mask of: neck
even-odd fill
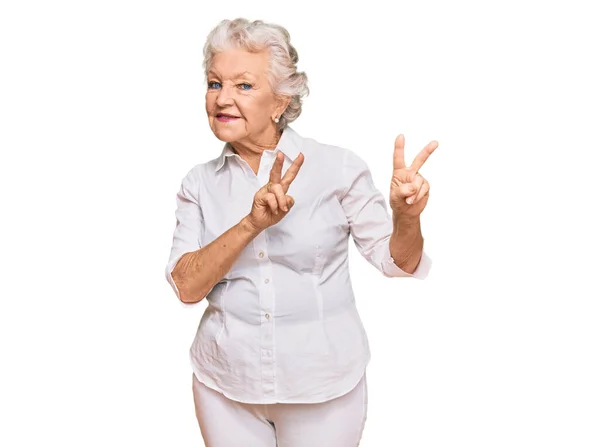
[[[282,132],[276,127],[271,127],[258,136],[249,136],[243,139],[229,143],[235,153],[248,163],[248,164],[256,174],[260,165],[262,154],[265,150],[271,150],[275,149],[280,139]]]
[[[271,150],[275,149],[280,139],[282,132],[276,127],[269,126],[269,127],[259,135],[250,135],[238,141],[230,142],[233,151],[245,159],[258,157],[260,159],[264,150]]]

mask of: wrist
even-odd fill
[[[252,238],[254,238],[264,230],[254,225],[249,217],[250,216],[246,216],[240,221],[239,225],[240,231],[245,235],[249,236]]]
[[[393,211],[392,218],[394,225],[399,224],[403,226],[417,226],[420,222],[420,215],[411,215],[404,213]]]

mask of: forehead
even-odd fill
[[[250,52],[239,49],[231,49],[217,53],[213,58],[209,73],[213,73],[225,79],[232,79],[238,77],[250,77],[260,78],[266,75],[268,68],[268,55],[266,51],[256,52]]]

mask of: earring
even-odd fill
[[[272,120],[276,123],[279,123],[279,118],[277,117]]]

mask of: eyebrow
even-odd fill
[[[254,77],[250,72],[246,71],[243,72],[235,74],[232,78],[235,79],[237,79],[245,76],[243,75],[250,75],[250,77]],[[221,77],[218,73],[211,69],[208,73],[208,74],[212,74],[211,73],[218,76],[219,77]]]

